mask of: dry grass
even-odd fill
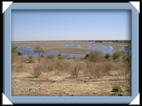
[[[14,61],[13,65],[12,86],[12,95],[28,95],[32,96],[37,95],[54,95],[60,95],[58,96],[67,95],[81,95],[87,96],[96,95],[109,96],[113,95],[112,90],[113,85],[117,84],[117,85],[121,86],[123,90],[122,95],[130,95],[130,68],[128,63],[126,62],[118,61],[112,62],[114,61],[104,62],[92,62],[85,60],[64,59],[52,58],[44,58],[40,59],[40,62],[35,60],[39,59],[37,58],[33,58],[35,61],[32,63],[24,63],[24,61]],[[30,73],[35,72],[32,74]],[[38,77],[35,76],[37,75]]]
[[[19,96],[111,96],[113,95],[112,90],[114,85],[116,85],[121,86],[122,92],[120,93],[124,96],[127,96],[131,94],[130,84],[131,76],[131,66],[130,62],[120,59],[116,61],[112,60],[108,60],[100,54],[96,54],[95,61],[88,61],[88,59],[68,59],[62,58],[62,59],[55,57],[50,58],[32,57],[33,62],[29,63],[25,62],[25,58],[21,56],[13,55],[12,60],[12,95]],[[62,45],[67,42],[65,42],[53,44],[51,41],[48,46]],[[84,43],[82,43],[83,46],[87,45]]]

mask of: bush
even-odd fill
[[[94,62],[98,61],[96,62],[104,61],[105,61],[105,60],[104,56],[100,53],[96,51],[91,51],[90,53],[86,54],[85,59],[90,61]]]
[[[121,93],[122,91],[122,90],[121,86],[116,85],[112,87],[112,92]]]
[[[119,51],[115,51],[117,52],[114,52],[112,56],[113,60],[119,59],[121,56],[121,52]]]
[[[106,59],[110,59],[111,55],[110,57],[110,54],[106,54],[105,57]]]
[[[18,55],[18,56],[22,55],[22,52],[18,51],[16,47],[13,47],[12,50],[12,54]]]
[[[17,50],[17,54],[18,56],[22,55],[22,53],[18,51]]]
[[[126,61],[130,62],[131,59],[129,55],[127,55],[129,54],[125,55],[122,57],[124,61]]]

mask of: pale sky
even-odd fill
[[[131,26],[130,21],[131,23],[130,16],[130,12],[128,11],[121,10],[117,11],[113,10],[105,11],[107,10],[99,11],[93,10],[89,11],[85,10],[81,11],[77,10],[46,10],[32,11],[20,10],[15,11],[17,10],[13,11],[12,12],[12,35],[11,39],[14,41],[24,41],[33,40],[31,41],[38,40],[130,40],[131,33],[130,26]]]

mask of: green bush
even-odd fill
[[[18,56],[22,55],[22,53],[18,51],[17,50],[17,54]]]
[[[22,56],[22,52],[18,51],[16,47],[13,47],[12,50],[12,54],[20,56],[21,54]]]
[[[106,54],[105,57],[106,59],[110,59],[111,55],[110,57],[110,54]]]
[[[91,52],[86,54],[85,59],[90,61],[94,62],[96,57],[95,54],[96,56],[96,52],[95,51],[91,51]]]
[[[119,59],[121,56],[121,52],[119,51],[117,51],[113,53],[112,58],[114,60]]]
[[[130,62],[130,57],[127,53],[127,55],[125,55],[122,57],[124,61],[126,61]]]
[[[112,87],[112,92],[121,93],[122,91],[122,90],[121,86],[116,85]]]
[[[105,60],[104,56],[100,53],[96,51],[92,51],[88,53],[87,53],[84,59],[88,60],[92,62],[96,62],[97,60],[97,62],[104,61],[105,61]]]

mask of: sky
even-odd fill
[[[130,21],[131,23],[130,17],[130,13],[129,11],[119,10],[120,11],[110,10],[106,11],[106,10],[97,11],[93,10],[89,11],[85,10],[80,11],[74,10],[40,10],[38,11],[16,10],[12,12],[12,38],[11,36],[12,41],[22,41],[53,40],[130,40],[130,33],[131,35],[130,26],[131,26]]]

